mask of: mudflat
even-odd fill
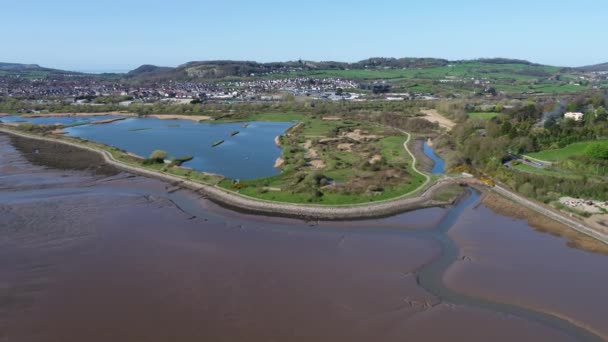
[[[460,260],[452,265],[444,275],[444,280],[447,286],[459,292],[505,303],[514,303],[562,318],[601,336],[604,340],[608,339],[608,308],[605,304],[608,299],[604,284],[608,282],[608,259],[604,245],[522,207],[511,207],[513,203],[499,196],[487,198],[484,202],[502,212],[512,211],[515,218],[498,215],[486,206],[481,206],[464,214],[461,221],[450,230],[450,234],[460,247]],[[526,220],[535,226],[530,227]]]
[[[67,168],[69,158],[53,167],[42,164],[56,162],[57,156],[36,160],[43,149],[32,155],[26,142],[12,141],[0,134],[0,326],[0,341],[328,341],[365,341],[442,340],[495,341],[532,340],[573,341],[578,338],[555,327],[543,325],[526,318],[466,305],[453,305],[424,289],[418,280],[418,271],[442,256],[443,235],[435,230],[451,210],[438,208],[426,209],[378,220],[347,222],[310,222],[240,214],[217,206],[188,191],[169,191],[173,186],[159,181],[117,172],[101,172],[92,158],[88,168],[76,157],[77,169]],[[471,274],[476,279],[489,281],[482,269]],[[528,229],[529,233],[561,243],[561,239],[540,234]],[[479,248],[496,249],[495,245],[487,244]],[[472,284],[475,294],[484,292]],[[463,224],[473,218],[467,213]],[[600,267],[595,262],[587,271]]]

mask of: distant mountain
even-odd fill
[[[597,72],[608,71],[608,63],[601,63],[603,64],[599,64],[574,68],[574,70],[582,72]]]

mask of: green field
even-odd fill
[[[588,146],[591,144],[598,142],[599,141],[589,141],[583,142],[575,143],[559,149],[541,151],[539,152],[528,154],[528,156],[541,160],[550,161],[562,161],[571,157],[576,156],[583,155]]]
[[[475,118],[484,119],[488,120],[493,118],[499,115],[499,113],[487,112],[479,112],[475,113],[468,113],[469,118]]]
[[[513,166],[516,170],[524,172],[529,173],[545,176],[555,177],[559,178],[578,179],[582,178],[581,176],[574,174],[566,172],[562,172],[554,170],[543,168],[538,168],[525,164],[521,164]]]
[[[485,63],[477,61],[466,61],[462,62],[454,62],[450,65],[425,68],[396,69],[312,70],[305,70],[273,75],[264,77],[269,79],[276,78],[301,77],[320,78],[341,78],[361,81],[382,79],[390,81],[395,89],[406,89],[410,91],[431,93],[444,92],[458,92],[464,89],[472,90],[481,86],[473,86],[472,80],[485,80],[492,87],[499,91],[510,93],[522,93],[527,92],[552,94],[575,93],[589,89],[589,87],[566,84],[567,80],[576,78],[569,74],[563,73],[559,67],[521,64],[505,64]],[[550,78],[559,74],[563,81],[556,81]],[[444,79],[442,83],[437,82]]]
[[[284,77],[303,76],[318,78],[335,77],[364,80],[367,79],[397,79],[401,80],[414,79],[470,78],[499,79],[518,81],[527,81],[538,79],[540,75],[549,76],[560,71],[558,67],[534,65],[516,64],[492,64],[473,61],[456,62],[452,65],[420,69],[394,69],[378,70],[374,69],[366,70],[316,70],[295,72],[279,75]]]

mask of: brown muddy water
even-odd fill
[[[313,222],[247,215],[224,209],[188,191],[168,192],[173,186],[159,181],[108,170],[86,155],[77,158],[94,166],[77,171],[32,164],[39,162],[60,167],[52,161],[71,159],[61,148],[33,146],[26,141],[15,141],[16,149],[7,136],[0,135],[0,341],[444,341],[562,341],[601,340],[606,333],[608,257],[567,247],[567,240],[533,230],[523,221],[501,216],[478,204],[479,196],[475,191],[451,209],[426,209],[379,220],[348,222]]]

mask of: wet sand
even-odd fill
[[[597,245],[587,238],[552,221],[528,215],[527,209],[519,207],[516,219],[497,215],[490,209],[482,205],[475,209],[468,210],[449,233],[460,247],[460,261],[452,265],[443,277],[447,286],[459,292],[500,302],[513,303],[560,317],[608,339],[608,292],[605,287],[608,282],[608,257],[599,252],[605,252],[605,247]],[[497,201],[503,212],[508,205],[497,197],[489,201]],[[537,229],[531,228],[523,218],[531,220]]]
[[[443,340],[492,341],[534,340],[571,341],[576,339],[559,330],[520,317],[467,306],[447,304],[420,286],[417,272],[443,255],[442,246],[434,229],[451,210],[438,208],[421,210],[380,220],[349,222],[308,222],[235,213],[200,198],[188,191],[168,192],[172,185],[159,181],[103,169],[93,160],[74,158],[81,170],[50,168],[33,164],[38,154],[27,152],[28,144],[22,142],[23,155],[10,145],[8,136],[0,135],[0,335],[0,341],[363,341]],[[487,281],[483,271],[476,271],[470,276]],[[560,240],[534,232],[525,226],[530,235]],[[39,163],[53,163],[57,158],[48,157]],[[559,253],[575,251],[561,245]],[[605,269],[594,263],[587,270]],[[603,293],[594,287],[589,295]],[[472,284],[475,293],[485,293]],[[67,160],[56,167],[69,166]],[[496,271],[503,272],[505,268],[498,265]],[[571,301],[560,299],[564,306]]]

